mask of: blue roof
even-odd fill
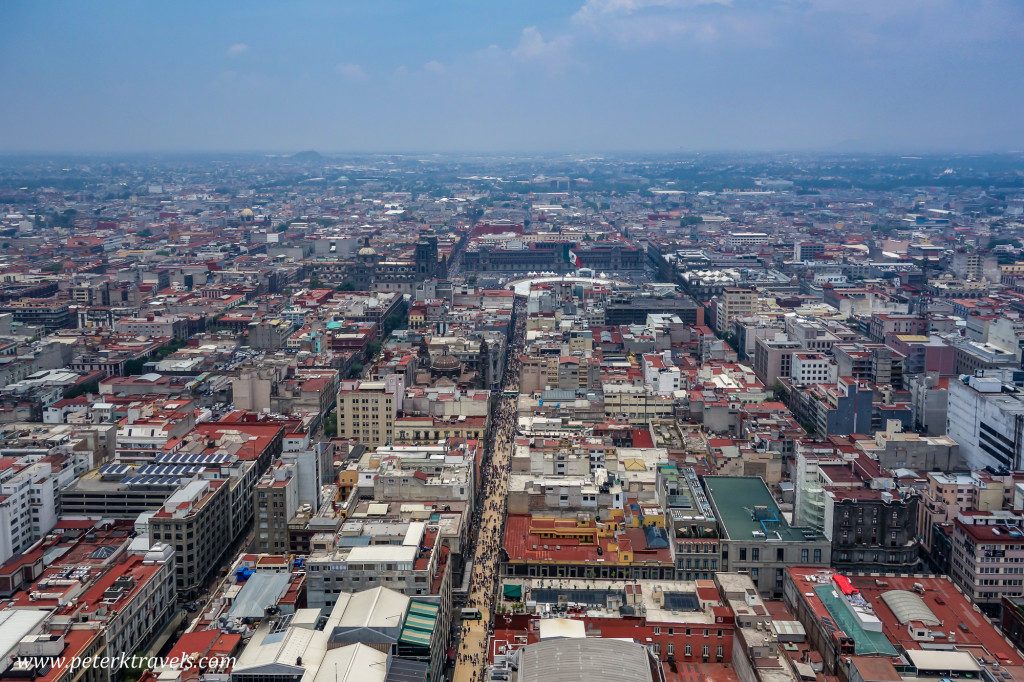
[[[646,527],[644,531],[646,538],[648,548],[654,549],[667,548],[669,547],[668,537],[664,529],[656,526],[651,525]]]
[[[371,538],[369,535],[363,535],[359,536],[342,536],[337,539],[337,546],[342,547],[369,546]]]
[[[279,600],[286,592],[291,579],[291,574],[286,572],[264,572],[260,571],[253,574],[247,581],[236,597],[227,615],[232,617],[256,619],[263,618],[267,607],[276,605]]]

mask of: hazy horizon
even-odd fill
[[[1013,0],[908,0],[904,2],[817,0],[587,0],[507,3],[472,2],[420,3],[396,1],[336,3],[321,0],[293,6],[267,2],[186,4],[15,2],[0,5],[0,57],[6,65],[0,81],[8,101],[0,111],[0,155],[235,154],[291,154],[309,149],[325,154],[658,154],[938,154],[1013,153],[1024,149],[1024,40],[1024,4]]]

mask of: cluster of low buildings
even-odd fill
[[[496,581],[483,669],[490,680],[576,679],[621,674],[637,680],[908,682],[924,679],[1024,680],[1024,297],[1020,190],[858,191],[759,176],[751,189],[682,192],[667,172],[647,178],[594,159],[608,190],[574,174],[466,175],[447,182],[444,191],[411,181],[439,161],[392,159],[323,167],[306,184],[269,162],[211,180],[201,172],[146,169],[91,194],[44,189],[0,193],[0,508],[0,678],[52,682],[320,682],[445,679],[454,666],[474,564]],[[515,405],[499,552],[482,558],[475,543],[498,400]],[[149,669],[74,666],[72,659],[125,653],[170,654]]]

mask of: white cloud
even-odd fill
[[[249,50],[249,46],[244,43],[237,43],[232,45],[228,48],[227,53],[229,57],[236,57],[241,55]]]
[[[351,80],[365,80],[367,75],[361,66],[356,64],[344,63],[340,63],[334,69],[342,76]]]
[[[570,19],[572,28],[586,35],[617,43],[624,47],[639,47],[659,43],[669,43],[685,39],[693,42],[706,43],[715,41],[726,33],[735,18],[731,0],[588,0]]]
[[[603,16],[620,16],[629,15],[652,9],[676,10],[693,8],[705,5],[731,5],[733,0],[589,0],[573,15],[573,20],[580,23],[587,23],[598,19]]]
[[[564,63],[567,50],[572,40],[568,35],[559,36],[549,41],[545,41],[542,35],[535,25],[523,29],[519,43],[510,53],[513,58],[522,61],[547,61],[551,60]]]
[[[408,76],[409,72],[408,68],[403,65],[396,68],[393,74],[396,77],[404,77]]]
[[[569,33],[580,40],[590,38],[631,48],[660,44],[715,43],[746,47],[781,47],[804,38],[827,38],[831,43],[862,44],[885,44],[891,49],[918,49],[918,40],[929,46],[949,41],[990,41],[1018,33],[1023,22],[1019,3],[997,0],[965,5],[954,0],[853,0],[766,0],[762,2],[733,4],[733,0],[587,0],[571,17]],[[899,36],[895,41],[885,36]]]
[[[425,63],[423,67],[425,71],[436,74],[442,74],[446,72],[445,66],[436,60],[432,60],[426,63]]]

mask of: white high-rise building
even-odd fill
[[[947,419],[947,435],[960,445],[960,455],[969,469],[981,469],[989,466],[999,469],[1019,470],[1024,464],[1024,390],[1017,384],[1022,372],[1010,370],[978,370],[975,375],[951,380],[949,384]]]
[[[57,502],[61,480],[59,475],[55,476],[50,462],[38,462],[23,464],[19,463],[0,473],[0,531],[0,563],[5,562],[14,555],[25,550],[41,538],[55,526],[58,516]],[[68,484],[73,478],[73,471],[69,467]]]

